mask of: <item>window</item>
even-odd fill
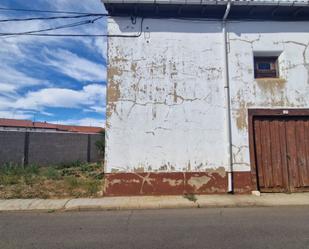
[[[254,66],[255,78],[277,78],[279,77],[278,62],[278,57],[254,57]]]

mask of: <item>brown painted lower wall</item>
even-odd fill
[[[215,172],[211,173],[201,172],[196,173],[186,172],[176,172],[174,173],[114,173],[106,174],[105,183],[105,190],[104,192],[106,196],[122,196],[145,195],[182,195],[187,193],[198,194],[219,194],[226,193],[227,187],[227,177],[225,173],[224,174]]]
[[[252,186],[252,177],[251,172],[233,172],[233,185],[234,193],[237,194],[250,194],[253,189]]]
[[[149,195],[172,195],[195,194],[223,194],[227,193],[227,173],[218,172],[172,172],[168,173],[110,173],[105,175],[105,181],[104,192],[105,196],[126,196]],[[251,172],[233,172],[234,186],[234,190],[235,194],[246,194],[250,193],[252,189],[251,176]]]

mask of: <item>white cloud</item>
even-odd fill
[[[103,58],[107,59],[107,42],[106,38],[96,38],[94,41],[95,48],[96,48],[98,52],[102,55]]]
[[[26,112],[20,111],[1,111],[0,109],[0,118],[4,118],[17,119],[31,119],[33,116],[34,115]]]
[[[87,12],[100,13],[105,12],[104,6],[101,0],[88,0],[83,2],[85,3],[79,2],[77,3],[76,1],[72,0],[52,0],[54,1],[46,0],[40,0],[40,2],[45,4],[49,4],[50,8],[65,11],[72,11]]]
[[[0,90],[2,94],[7,93],[15,93],[16,87],[15,85],[6,83],[1,83],[0,81]]]
[[[50,113],[48,107],[73,108],[81,108],[81,112],[95,112],[104,114],[105,108],[105,86],[93,83],[105,81],[106,75],[106,69],[102,62],[95,62],[69,51],[72,46],[80,45],[86,47],[88,52],[99,55],[106,59],[106,41],[104,38],[66,37],[67,38],[55,37],[14,36],[10,37],[0,37],[0,56],[1,60],[0,67],[0,117],[17,118],[32,118],[35,113],[49,116],[54,114],[57,118],[57,113]],[[105,12],[104,7],[100,0],[89,0],[78,3],[74,0],[36,0],[36,8],[47,9],[88,12]],[[56,20],[54,21],[39,21],[4,23],[0,24],[0,32],[18,32],[41,29],[73,22],[79,20]],[[76,80],[82,84],[88,84],[80,90],[66,89],[64,81],[61,87],[49,77],[45,75],[44,70],[39,75],[30,69],[25,70],[22,65],[33,66],[35,70],[37,65],[42,66],[46,66],[46,71],[50,71],[51,68]],[[106,25],[103,19],[94,24],[85,25],[70,29],[55,31],[58,33],[93,34],[104,33]],[[15,13],[1,12],[0,19],[4,19],[14,17]],[[23,1],[23,8],[32,8],[32,1]],[[33,13],[25,13],[15,12],[20,17],[33,16]],[[85,123],[92,120],[80,119]]]
[[[4,111],[8,110],[12,108],[12,105],[15,101],[15,99],[10,97],[11,96],[6,96],[2,94],[0,96],[0,111]]]
[[[95,50],[96,53],[100,54],[102,58],[107,59],[107,41],[105,37],[96,37],[98,38],[90,39],[85,39],[83,42],[85,43],[83,44],[87,46],[88,50],[89,49]],[[102,28],[101,31],[97,31],[97,33],[102,34]],[[93,33],[94,35],[96,31],[94,31]]]
[[[104,122],[103,118],[105,111],[105,94],[106,88],[104,85],[96,84],[91,84],[86,86],[85,86],[80,90],[76,90],[61,88],[48,88],[30,92],[23,96],[19,96],[15,98],[11,98],[6,96],[0,96],[0,118],[32,119],[35,116],[40,116],[40,115],[57,117],[57,114],[51,113],[47,109],[51,107],[70,108],[81,109],[81,114],[84,110],[85,113],[90,112],[102,114],[102,119],[98,120],[90,118],[84,118],[71,120],[69,117],[67,122],[72,124],[89,125],[97,126],[99,123],[101,127]],[[65,121],[59,121],[60,123],[64,123]]]
[[[49,84],[48,80],[42,79],[39,77],[32,76],[26,72],[22,72],[19,63],[27,63],[28,66],[30,60],[31,62],[31,57],[34,52],[36,52],[29,48],[29,46],[33,46],[39,39],[35,40],[35,37],[20,36],[16,37],[0,37],[0,56],[1,60],[0,67],[0,92],[6,92],[10,89],[12,93],[22,89],[25,87],[34,86],[45,86]],[[31,22],[27,23],[19,22],[14,22],[0,25],[0,32],[18,32],[27,30],[31,30],[40,28],[43,24],[40,22]],[[0,18],[5,19],[9,17],[0,13]]]
[[[8,85],[11,85],[11,89],[24,88],[22,87],[37,85],[45,85],[49,83],[45,80],[45,83],[44,81],[30,76],[18,70],[12,66],[3,63],[4,64],[0,63],[0,82],[2,82],[1,86],[0,91],[4,90],[4,91],[8,89]]]
[[[0,97],[0,118],[4,118],[21,119],[28,119],[32,117],[34,112],[30,110],[25,110],[15,109],[13,106],[17,98],[15,96],[13,97],[3,94],[1,94]]]
[[[37,91],[27,93],[25,97],[20,98],[14,103],[11,105],[15,108],[34,110],[44,110],[44,108],[52,107],[73,108],[80,108],[84,106],[90,109],[93,104],[95,106],[102,102],[102,106],[105,102],[105,92],[106,90],[104,85],[94,84],[89,84],[91,85],[84,86],[82,90],[76,90],[61,88],[48,88]]]
[[[80,81],[101,81],[105,80],[106,76],[106,68],[101,64],[96,63],[85,58],[83,58],[67,50],[61,49],[57,49],[53,50],[45,49],[44,54],[45,52],[46,58],[46,64],[58,69],[58,71],[70,77]]]
[[[12,60],[18,58],[24,57],[24,55],[22,52],[20,47],[14,42],[9,41],[9,39],[7,39],[1,38],[1,40],[0,53],[3,58],[4,55],[7,60]]]
[[[90,111],[93,111],[99,113],[104,113],[105,111],[105,106],[91,106],[90,109]]]
[[[104,81],[106,77],[106,69],[103,64],[90,61],[68,51],[63,49],[57,50],[51,49],[57,46],[70,48],[72,44],[77,42],[87,47],[90,53],[98,53],[105,58],[106,53],[105,51],[106,41],[102,38],[68,37],[64,38],[58,37],[13,36],[8,37],[0,37],[0,56],[1,60],[0,69],[0,82],[17,85],[17,90],[21,89],[25,86],[42,84],[43,86],[46,82],[40,78],[36,79],[30,76],[26,73],[22,73],[18,68],[18,63],[42,63],[42,60],[35,59],[35,56],[45,56],[42,52],[42,47],[47,47],[52,48],[45,51],[55,53],[54,57],[49,54],[49,63],[57,70],[71,77],[80,81]],[[44,0],[37,3],[47,9],[53,9],[77,11],[104,12],[103,4],[98,0],[91,0],[84,4],[78,4],[73,0],[62,0],[50,1]],[[63,19],[50,21],[38,21],[16,22],[2,23],[0,26],[0,32],[20,32],[51,27],[79,21],[80,20],[64,20]],[[79,34],[104,33],[105,22],[102,19],[100,22],[68,29],[56,31],[56,33],[62,32]],[[14,17],[6,12],[0,12],[0,19],[4,19]],[[23,17],[30,15],[27,13],[22,13]]]

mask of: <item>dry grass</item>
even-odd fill
[[[32,165],[25,167],[14,165],[5,165],[0,168],[0,199],[23,198],[56,198],[79,197],[98,197],[102,196],[103,180],[103,166],[100,164],[91,164],[77,162],[70,164],[66,164],[58,166],[43,167],[39,167]]]

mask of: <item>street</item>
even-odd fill
[[[189,248],[222,249],[220,248],[237,249],[241,248],[250,249],[264,249],[268,248],[275,249],[309,249],[309,207],[288,207],[274,208],[223,208],[193,209],[180,209],[120,211],[90,212],[61,212],[39,213],[0,213],[0,249],[7,249],[56,249],[71,248],[90,249],[94,248],[119,249],[129,248],[148,249],[159,249],[168,248],[172,249]]]

